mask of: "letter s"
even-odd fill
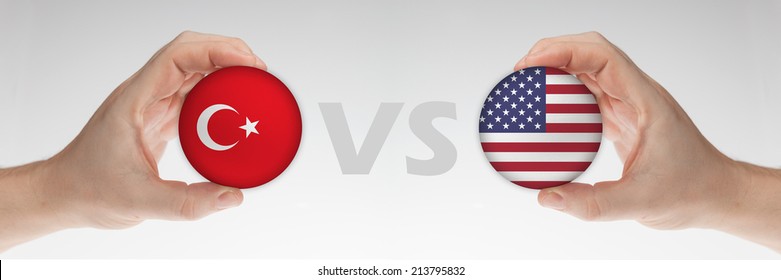
[[[445,117],[456,120],[456,108],[455,103],[449,102],[427,102],[421,104],[414,108],[410,114],[409,121],[410,128],[412,132],[434,152],[434,156],[430,159],[423,160],[406,157],[407,165],[407,172],[411,174],[428,176],[439,175],[449,171],[455,164],[457,157],[457,150],[453,143],[433,126],[433,120],[439,117]]]

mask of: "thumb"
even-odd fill
[[[177,181],[164,181],[158,194],[153,203],[151,216],[155,218],[170,220],[196,220],[225,209],[235,207],[241,204],[243,200],[243,194],[239,189],[222,186],[209,182],[204,182],[189,184]]]
[[[605,182],[598,183],[594,186],[582,183],[570,183],[557,187],[541,190],[538,195],[538,201],[541,206],[561,211],[581,219],[589,221],[603,221],[625,219],[632,217],[636,203],[635,202],[635,196],[627,186],[617,181]]]

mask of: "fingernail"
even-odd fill
[[[526,64],[525,63],[526,56],[524,56],[517,62],[514,68],[514,71],[517,71],[521,69],[522,65]]]
[[[563,197],[559,194],[557,193],[552,191],[548,191],[546,195],[543,198],[540,203],[543,207],[549,208],[557,210],[563,210],[565,207],[565,203]]]
[[[256,60],[256,64],[258,68],[266,70],[267,69],[267,65],[265,63],[259,56],[255,55]]]
[[[522,57],[516,65],[517,70],[519,70],[528,67],[533,66],[535,65],[528,65],[527,61],[530,57],[534,56],[540,52],[536,52],[534,53],[530,53]]]
[[[539,55],[540,53],[540,51],[538,51],[536,52],[527,54],[527,55],[522,58],[522,62],[525,64],[527,64],[527,62],[526,61],[531,58],[533,58]],[[530,66],[536,66],[534,65],[527,65]]]
[[[226,191],[224,192],[218,196],[216,206],[220,210],[234,207],[238,206],[241,202],[240,198],[235,192],[231,191]]]

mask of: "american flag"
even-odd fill
[[[507,179],[520,186],[537,189],[561,185],[572,181],[588,168],[600,146],[602,127],[601,115],[593,94],[575,77],[564,71],[552,68],[540,67],[524,69],[509,75],[500,82],[487,97],[483,105],[479,121],[479,131],[483,150],[494,169]]]

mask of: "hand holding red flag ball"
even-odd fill
[[[583,173],[591,164],[600,146],[602,130],[602,118],[594,96],[585,85],[574,76],[561,70],[545,67],[530,67],[512,73],[500,81],[490,92],[484,102],[479,119],[479,130],[482,148],[491,166],[506,179],[522,187],[537,189],[559,186],[571,182]]]
[[[299,108],[294,97],[288,88],[279,79],[267,72],[253,67],[230,67],[213,72],[201,80],[190,92],[185,100],[180,114],[179,133],[184,154],[195,170],[207,179],[215,183],[236,188],[249,188],[262,185],[272,180],[282,173],[292,161],[300,145],[302,124]]]

